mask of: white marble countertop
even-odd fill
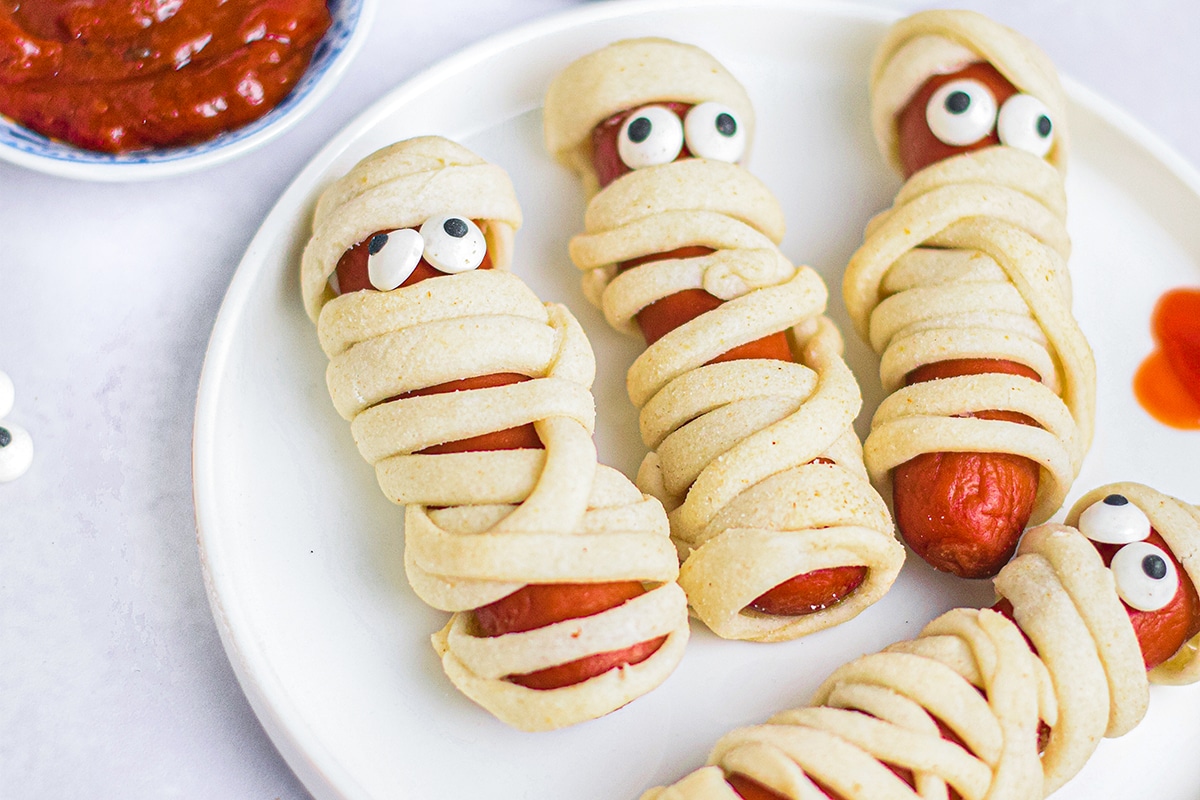
[[[268,740],[238,687],[209,612],[196,547],[191,488],[191,436],[196,389],[210,331],[225,290],[252,235],[285,186],[316,151],[360,110],[416,72],[492,32],[578,5],[570,0],[445,0],[416,17],[411,4],[383,1],[370,38],[338,88],[311,117],[263,150],[207,172],[147,184],[90,184],[55,178],[0,163],[0,366],[16,383],[16,405],[8,418],[32,432],[36,461],[24,477],[0,487],[0,796],[7,798],[301,798],[309,796]],[[1128,111],[1194,165],[1200,165],[1200,61],[1193,52],[1200,35],[1200,11],[1193,0],[974,0],[962,3],[1022,30],[1047,50],[1061,70]],[[943,3],[876,0],[878,5],[906,11]]]

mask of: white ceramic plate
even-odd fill
[[[700,44],[722,60],[749,88],[760,117],[751,169],[779,195],[791,226],[783,250],[796,261],[812,263],[833,287],[831,312],[847,333],[849,360],[865,386],[864,425],[879,397],[875,356],[854,337],[840,303],[840,274],[870,214],[889,204],[900,182],[881,164],[868,131],[866,76],[871,51],[891,18],[887,13],[837,3],[671,1],[596,5],[518,29],[465,51],[396,90],[348,127],[297,178],[262,225],[230,286],[210,343],[197,405],[194,463],[199,540],[212,607],[229,657],[257,714],[288,763],[317,798],[630,798],[701,765],[716,739],[730,729],[804,702],[820,681],[844,661],[915,634],[933,616],[954,606],[991,604],[990,584],[942,577],[912,558],[889,596],[849,624],[796,642],[766,645],[721,641],[698,626],[681,667],[660,689],[605,718],[558,732],[528,735],[510,730],[460,695],[444,677],[427,639],[445,620],[414,597],[403,576],[401,510],[385,500],[325,393],[323,356],[301,304],[296,269],[314,199],[327,183],[377,147],[417,134],[436,133],[455,138],[510,171],[526,213],[514,267],[545,299],[566,302],[578,315],[598,352],[598,438],[602,460],[632,474],[643,452],[623,386],[625,369],[642,348],[612,333],[583,298],[565,244],[581,228],[583,207],[578,187],[541,149],[539,104],[547,83],[567,62],[621,37],[655,34]],[[1152,345],[1148,321],[1156,297],[1171,286],[1200,283],[1200,177],[1124,115],[1072,82],[1073,165],[1069,181],[1076,309],[1097,354],[1100,382],[1097,438],[1070,500],[1102,482],[1139,480],[1197,500],[1199,435],[1161,427],[1138,408],[1129,389],[1133,371]],[[1148,718],[1124,739],[1104,742],[1084,771],[1055,798],[1134,797],[1194,800],[1200,777],[1200,687],[1154,688]]]

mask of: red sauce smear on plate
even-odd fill
[[[118,152],[195,144],[258,119],[284,99],[307,68],[316,45],[332,22],[325,0],[0,0],[0,112],[34,131],[88,150]]]
[[[1159,300],[1152,315],[1152,331],[1159,346],[1140,366],[1134,377],[1134,393],[1142,407],[1156,419],[1169,426],[1182,429],[1200,429],[1200,289],[1180,288],[1166,292]]]

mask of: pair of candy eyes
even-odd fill
[[[672,162],[679,156],[685,143],[692,156],[734,163],[742,157],[746,146],[746,133],[735,112],[723,104],[706,101],[690,108],[682,119],[670,108],[660,105],[649,105],[633,111],[625,120],[618,135],[618,153],[624,165],[633,170]]]
[[[368,242],[368,276],[373,288],[382,291],[390,291],[402,285],[412,274],[422,259],[440,272],[454,274],[475,270],[482,263],[487,247],[483,232],[472,220],[455,214],[428,219],[419,229],[408,228],[375,234]]]
[[[1040,157],[1046,156],[1053,144],[1054,128],[1047,107],[1033,95],[1017,94],[1010,97],[998,109],[995,96],[984,84],[976,80],[964,78],[947,82],[936,90],[926,105],[926,121],[931,132],[943,143],[950,146],[966,146],[973,145],[989,135],[995,129],[1002,144],[1024,150]]]
[[[1111,560],[1110,567],[1115,579],[1118,594],[1127,605],[1138,610],[1148,612],[1160,610],[1170,603],[1179,588],[1179,576],[1172,560],[1162,549],[1146,541],[1151,531],[1151,524],[1144,512],[1122,495],[1112,494],[1083,510],[1078,521],[1078,529],[1092,541],[1121,546]]]

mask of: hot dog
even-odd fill
[[[460,690],[508,724],[528,731],[557,728],[608,713],[658,685],[677,664],[687,637],[686,599],[674,580],[677,564],[663,508],[614,470],[596,464],[591,436],[593,356],[579,326],[562,306],[544,304],[506,268],[520,211],[505,173],[448,140],[428,136],[399,143],[367,157],[320,198],[300,271],[306,304],[330,361],[327,380],[335,406],[350,423],[362,456],[374,465],[384,494],[405,507],[405,569],[419,598],[454,615],[432,641],[447,674]]]
[[[911,797],[987,797],[996,800],[1041,800],[1078,773],[1102,737],[1120,736],[1138,723],[1148,707],[1149,683],[1184,684],[1200,680],[1200,599],[1200,509],[1139,484],[1123,483],[1098,488],[1079,499],[1067,517],[1068,525],[1046,524],[1028,531],[1016,556],[994,579],[1001,601],[996,610],[956,609],[934,620],[918,637],[844,665],[820,686],[810,707],[783,712],[765,724],[734,731],[717,743],[706,766],[670,786],[647,790],[642,800],[788,800],[795,797],[846,800]]]
[[[1094,414],[1095,370],[1091,352],[1072,315],[1062,174],[1067,157],[1066,101],[1053,68],[1042,53],[1020,35],[973,12],[937,11],[919,13],[895,25],[878,48],[872,73],[872,120],[881,151],[907,179],[893,206],[870,222],[864,243],[847,265],[842,294],[858,331],[880,355],[883,389],[896,393],[878,408],[863,449],[873,481],[891,496],[901,537],[935,568],[971,578],[993,577],[1011,556],[1026,525],[1043,521],[1061,504],[1090,444]]]
[[[584,273],[585,292],[617,330],[642,336],[648,346],[626,377],[631,399],[641,410],[642,438],[651,450],[639,470],[638,486],[665,502],[682,562],[680,581],[697,616],[722,637],[761,640],[794,638],[852,617],[887,591],[902,562],[886,507],[866,480],[851,423],[861,403],[858,388],[841,358],[841,336],[822,314],[828,293],[816,272],[790,263],[777,248],[783,233],[782,211],[767,188],[736,163],[748,148],[755,119],[746,91],[717,61],[698,48],[662,39],[625,40],[579,59],[560,73],[547,92],[543,119],[548,149],[562,162],[577,171],[590,195],[584,233],[570,242],[571,258]]]

